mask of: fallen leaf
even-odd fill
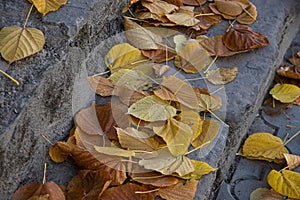
[[[234,51],[243,51],[262,47],[267,46],[269,45],[269,41],[267,37],[258,32],[253,32],[251,28],[247,26],[243,25],[236,25],[235,27],[224,34],[223,38],[223,42],[224,44],[229,50]]]
[[[149,169],[154,170],[166,175],[171,175],[172,173],[176,173],[180,176],[183,176],[192,172],[195,170],[194,166],[191,161],[190,159],[185,156],[179,156],[177,157],[172,155],[168,149],[169,148],[163,148],[155,152],[153,152],[152,158],[143,159],[139,161],[139,165],[143,166],[147,169]]]
[[[163,15],[159,15],[154,13],[141,11],[141,12],[136,13],[135,18],[141,20],[154,20],[159,21],[163,23],[171,22]]]
[[[244,156],[249,159],[265,160],[269,162],[274,162],[279,164],[283,162],[284,160],[284,153],[289,153],[288,149],[285,148],[284,145],[283,141],[279,138],[269,133],[258,132],[260,133],[255,133],[249,136],[246,140],[242,148],[242,156]]]
[[[287,163],[289,170],[292,170],[298,167],[299,165],[300,167],[300,156],[291,154],[284,154],[285,159]]]
[[[55,145],[50,148],[49,155],[52,160],[53,161],[57,163],[59,163],[64,162],[67,158],[69,154],[61,150],[61,149],[58,144],[57,142]]]
[[[43,32],[37,29],[33,28],[24,28],[16,26],[12,26],[10,27],[5,27],[1,29],[0,34],[0,51],[3,58],[10,63],[25,58],[38,52],[42,50],[45,43],[45,38]]]
[[[80,170],[77,175],[73,177],[70,181],[67,186],[67,198],[69,199],[78,200],[76,199],[93,200],[98,199],[98,195],[99,197],[109,186],[112,181],[112,179],[109,174],[105,171],[99,170],[95,171],[87,170]]]
[[[177,25],[187,26],[188,27],[193,26],[200,22],[199,20],[194,17],[194,13],[193,11],[194,7],[184,6],[183,6],[176,12],[174,12],[170,14],[165,14],[165,15],[169,20]]]
[[[180,51],[176,57],[175,55],[174,61],[174,65],[179,68],[184,70],[185,72],[190,73],[198,73],[207,66],[210,62],[210,57],[207,51],[197,42],[190,42],[185,45]]]
[[[222,21],[222,19],[221,15],[216,14],[212,12],[212,10],[208,7],[204,8],[203,8],[199,11],[195,11],[195,16],[199,21],[199,23],[192,27],[194,30],[199,31],[202,29],[205,30],[209,29],[209,28],[218,23]],[[208,15],[209,14],[211,15]]]
[[[126,150],[116,147],[109,147],[103,146],[105,147],[99,146],[94,146],[95,150],[100,153],[103,154],[104,154],[108,155],[113,156],[130,157],[135,156],[135,152],[131,150]]]
[[[155,172],[151,171],[153,172],[136,173],[132,173],[130,176],[134,181],[147,185],[149,185],[157,187],[165,187],[172,186],[178,183],[180,179],[173,176],[168,176],[160,174],[162,173]]]
[[[298,86],[300,89],[300,81],[296,79],[287,78],[287,77],[280,76],[277,74],[275,74],[274,80],[276,83],[283,84],[292,84]]]
[[[214,70],[211,70],[207,72],[207,80],[211,83],[215,85],[221,85],[226,84],[234,80],[236,77],[238,73],[238,68],[236,67],[232,67],[234,68],[218,68]]]
[[[54,11],[58,10],[61,6],[66,4],[67,2],[67,0],[29,0],[29,2],[33,4],[39,12],[45,16],[48,12]]]
[[[145,121],[153,122],[156,121],[161,121],[166,120],[176,115],[176,109],[168,103],[168,102],[161,99],[154,95],[150,95],[143,98],[138,101],[130,106],[128,110],[128,114],[130,114],[136,117]]]
[[[268,184],[277,192],[282,195],[287,196],[290,198],[300,199],[300,173],[287,170],[283,170],[280,172],[275,171],[277,170],[273,170],[268,174],[267,178]]]
[[[200,109],[201,113],[203,111],[211,111],[219,109],[222,105],[222,99],[216,96],[213,96],[205,94],[199,94],[197,95],[198,99],[198,105]]]
[[[172,155],[177,156],[184,154],[187,151],[193,137],[193,132],[190,126],[184,123],[171,118],[167,122],[164,126],[160,127],[154,127],[153,129],[155,133],[159,136],[163,138],[163,139],[166,143],[168,148]]]
[[[180,34],[181,35],[175,35],[173,38],[173,40],[175,44],[175,49],[176,53],[179,53],[181,49],[185,46],[188,40],[187,39],[185,36]]]
[[[54,182],[50,181],[51,182],[46,182],[45,184],[35,183],[30,183],[25,185],[21,187],[14,193],[12,199],[10,200],[25,200],[29,199],[52,200],[64,200],[66,199],[64,194],[60,187],[56,184]]]
[[[196,171],[192,172],[191,173],[184,176],[181,176],[181,178],[186,179],[195,180],[199,179],[203,176],[217,170],[217,168],[214,168],[210,166],[210,165],[205,162],[200,161],[196,160],[191,160],[192,164],[193,163],[195,170]]]
[[[285,110],[291,107],[293,105],[288,103],[283,103],[277,100],[272,98],[273,97],[268,97],[264,102],[262,106],[262,109],[267,115],[274,116],[278,115]]]
[[[198,185],[198,181],[194,180],[192,180],[190,181],[177,183],[176,185],[159,189],[157,193],[158,193],[158,195],[164,199],[173,200],[193,200],[195,196],[197,189]]]
[[[159,64],[155,65],[151,68],[153,68],[154,72],[157,76],[161,76],[169,70],[172,68],[168,65],[157,65]]]
[[[139,185],[134,183],[130,183],[130,182],[123,185],[121,185],[117,187],[113,187],[108,189],[102,194],[101,199],[102,200],[142,200],[154,200],[156,195],[156,193],[154,192],[146,192],[148,191],[152,189],[152,188],[146,185]]]
[[[299,66],[300,66],[300,58],[291,57],[289,60],[289,62],[296,66]],[[298,67],[298,68],[299,68],[300,67]]]
[[[142,54],[146,57],[154,61],[155,62],[159,63],[167,61],[174,59],[174,58],[176,54],[170,51],[166,51],[166,49],[159,49],[155,50],[142,50]]]
[[[203,121],[200,117],[198,113],[192,110],[182,110],[180,114],[177,116],[180,118],[179,121],[184,123],[191,127],[193,134],[193,136],[192,141],[200,135],[202,131]]]
[[[210,56],[214,56],[223,57],[231,56],[236,54],[240,52],[235,52],[231,51],[224,45],[222,40],[223,36],[219,35],[212,38],[208,38],[201,41],[200,43],[203,48],[207,51]]]
[[[271,89],[269,93],[271,94],[273,98],[278,100],[283,103],[291,103],[295,101],[299,96],[300,98],[300,88],[294,85],[290,84],[283,84],[281,85],[276,85]]]
[[[231,16],[235,17],[243,13],[243,8],[241,4],[241,2],[237,1],[232,1],[214,0],[216,7],[220,13]]]
[[[199,6],[203,5],[208,1],[206,0],[181,0],[182,3],[186,5],[195,6]]]
[[[183,6],[183,2],[180,0],[165,0],[167,3],[175,5],[178,7],[179,7]]]
[[[198,137],[193,139],[192,143],[191,143],[194,148],[198,148],[198,147],[202,146],[203,149],[205,147],[214,140],[219,133],[219,130],[220,126],[218,122],[214,120],[204,120],[203,123],[202,131],[199,135]]]
[[[116,89],[114,95],[117,95],[122,103],[123,103],[128,106],[130,106],[137,101],[149,95],[149,93],[145,91],[135,90],[128,88],[129,87],[119,85]],[[126,110],[127,112],[127,109]]]
[[[250,200],[285,200],[283,199],[289,200],[293,200],[288,198],[287,198],[279,194],[272,190],[265,188],[258,188],[256,189],[252,192],[250,196]]]
[[[242,14],[237,17],[237,21],[241,24],[251,24],[255,22],[257,17],[257,15],[256,6],[250,2],[249,1],[250,6],[248,8],[244,9],[243,8],[244,12]]]
[[[281,68],[277,69],[276,73],[281,76],[293,79],[300,80],[300,70],[299,72],[295,66],[285,66],[283,67],[279,67]]]
[[[112,81],[100,76],[89,76],[88,79],[88,81],[91,87],[95,92],[95,93],[104,97],[111,96],[113,92],[114,88]]]
[[[155,1],[151,3],[152,2],[142,1],[142,5],[146,8],[152,13],[154,13],[158,15],[161,15],[173,12],[173,11],[178,10],[178,7],[165,1],[159,0],[155,0]]]
[[[162,41],[162,37],[146,29],[129,19],[128,17],[124,17],[124,26],[126,37],[131,44],[136,47],[143,50],[156,49],[160,49],[160,47],[159,45]]]

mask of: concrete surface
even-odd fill
[[[76,85],[86,84],[84,77],[88,74],[104,70],[101,64],[105,46],[105,39],[121,30],[122,25],[120,9],[125,5],[126,0],[113,2],[97,0],[89,1],[72,0],[62,9],[43,18],[35,12],[31,16],[29,26],[33,25],[45,31],[47,40],[45,50],[30,58],[14,63],[7,72],[22,82],[21,86],[17,87],[3,77],[0,77],[0,193],[0,199],[8,199],[18,186],[29,182],[42,180],[43,164],[46,160],[49,164],[47,176],[49,180],[53,180],[59,184],[65,184],[76,172],[76,168],[72,165],[72,161],[57,165],[50,162],[47,153],[50,146],[39,134],[43,134],[54,143],[67,137],[67,132],[72,125],[72,114],[86,103],[81,101],[86,95],[78,96],[77,108],[72,107],[73,103],[71,97],[78,93]],[[225,100],[223,108],[218,114],[226,116],[226,122],[229,126],[229,131],[224,127],[217,140],[215,145],[209,148],[209,151],[201,155],[201,153],[190,155],[195,158],[199,158],[220,169],[217,173],[209,174],[201,179],[198,188],[196,199],[213,199],[215,195],[214,191],[224,179],[229,180],[228,173],[236,153],[250,126],[257,114],[262,101],[273,78],[274,72],[281,62],[284,54],[294,37],[299,26],[299,19],[300,2],[296,0],[280,1],[281,0],[268,1],[252,0],[258,11],[258,20],[250,27],[269,37],[270,46],[231,57],[219,59],[216,63],[218,67],[227,66],[239,68],[239,74],[236,80],[225,87]],[[22,22],[27,12],[19,13],[20,8],[30,8],[26,2],[0,0],[0,28]],[[219,26],[209,31],[209,35],[221,34],[226,30]],[[0,64],[1,69],[7,65],[1,59]],[[87,71],[82,70],[86,65]]]

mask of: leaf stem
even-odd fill
[[[300,128],[300,126],[287,125],[285,126],[288,128]]]
[[[249,11],[244,8],[242,8],[244,12],[248,14],[253,20],[256,20],[254,16],[249,12],[247,12]]]
[[[214,117],[226,126],[229,126],[227,124],[214,113],[210,110],[208,108],[207,110],[212,116],[213,114],[213,118]]]
[[[25,29],[29,18],[33,8],[33,4],[32,4],[28,13],[26,17],[26,18],[23,28]]]
[[[165,175],[159,175],[157,176],[143,177],[137,177],[131,178],[134,180],[145,180],[159,178],[165,177]]]
[[[206,79],[208,77],[199,77],[195,78],[186,79],[183,81],[194,81]]]
[[[213,13],[201,13],[203,14],[198,14],[193,17],[207,16],[212,16],[216,14]]]
[[[92,75],[92,77],[100,76],[110,73],[108,72],[112,72],[109,70],[107,71],[106,71],[96,74]]]
[[[1,73],[11,80],[12,81],[18,86],[19,86],[19,82],[11,76],[2,70],[0,68],[0,73]]]
[[[297,132],[289,139],[284,143],[284,147],[285,146],[297,136],[300,134],[300,131]]]
[[[226,31],[227,32],[232,28],[234,23],[235,23],[237,19],[236,19],[231,23],[230,23]]]
[[[212,61],[204,72],[206,74],[212,66],[216,61],[218,57],[219,56],[215,56],[215,57]]]
[[[47,163],[44,163],[44,167],[43,178],[42,184],[45,184],[46,182],[46,173]]]
[[[152,190],[146,191],[135,191],[136,194],[145,194],[155,192],[159,190],[159,188],[157,188]]]
[[[210,143],[212,141],[208,141],[198,147],[193,149],[192,150],[185,153],[184,155],[187,155],[196,151],[199,149],[204,147]]]
[[[44,134],[40,134],[49,144],[53,146],[54,145]]]

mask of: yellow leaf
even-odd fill
[[[270,93],[272,96],[274,98],[282,102],[283,103],[291,103],[295,101],[299,96],[300,98],[300,88],[295,85],[289,84],[284,84],[280,85],[277,85],[273,87],[270,91]]]
[[[180,121],[190,126],[193,132],[193,136],[192,141],[198,137],[201,134],[202,130],[203,120],[202,120],[197,112],[190,110],[182,110],[179,116],[180,118],[179,122]]]
[[[135,152],[131,150],[126,150],[116,147],[106,147],[98,146],[94,146],[95,150],[100,153],[108,155],[115,156],[128,157],[135,156]]]
[[[284,153],[288,153],[288,149],[285,148],[283,143],[281,139],[269,133],[266,133],[260,132],[251,135],[247,138],[242,148],[242,155],[249,159],[253,159],[264,160],[271,162],[280,163],[282,163],[284,159]]]
[[[191,179],[196,180],[194,179],[199,179],[204,175],[209,174],[209,173],[217,170],[217,168],[214,168],[210,166],[210,165],[205,162],[200,161],[196,160],[191,160],[192,164],[193,163],[195,170],[196,171],[191,172],[191,173],[184,176],[181,176],[181,178],[186,179]]]
[[[291,170],[299,166],[300,164],[300,156],[291,154],[286,154],[285,152],[284,156],[288,165],[289,169],[290,170]]]
[[[48,12],[54,11],[58,10],[61,6],[66,4],[67,2],[67,0],[29,0],[29,2],[30,2],[37,8],[38,12],[39,12],[45,16]]]
[[[203,145],[205,145],[201,148],[207,147],[206,146],[215,139],[219,132],[219,124],[217,121],[213,120],[204,120],[203,124],[202,131],[197,138],[195,138],[192,142],[192,146],[195,148],[199,147]]]
[[[150,158],[146,158],[139,161],[139,165],[143,166],[147,169],[149,169],[154,170],[166,175],[170,175],[175,172],[181,176],[183,176],[192,172],[195,170],[193,165],[190,159],[185,156],[173,156],[167,148],[163,148],[155,152],[153,152],[153,156]]]
[[[130,114],[140,119],[151,122],[157,121],[161,121],[166,120],[176,115],[176,109],[172,106],[168,104],[168,102],[161,99],[156,96],[152,95],[150,96],[146,96],[130,106],[128,110],[128,114]]]
[[[300,199],[300,173],[287,170],[283,170],[280,172],[275,171],[277,170],[273,170],[268,174],[267,178],[268,184],[277,192],[282,195],[287,196],[290,198]]]
[[[167,121],[167,122],[164,126],[160,127],[154,127],[153,130],[156,134],[163,138],[166,143],[168,148],[172,155],[176,156],[181,155],[186,152],[189,146],[193,136],[193,132],[191,128],[187,124],[183,123],[172,118]]]
[[[207,80],[213,84],[218,85],[222,84],[226,84],[234,80],[236,77],[238,73],[238,68],[236,67],[232,67],[234,68],[216,68],[218,69],[208,71],[207,76]]]
[[[125,68],[123,67],[129,68],[134,66],[133,63],[134,63],[141,60],[146,60],[146,57],[142,55],[141,51],[127,43],[123,43],[114,46],[111,48],[105,57],[105,62],[106,66],[112,70],[113,69],[117,69],[121,67]]]
[[[4,27],[0,32],[0,50],[2,57],[10,63],[24,58],[34,54],[38,52],[43,49],[45,42],[44,34],[40,30],[33,28],[24,28],[16,26],[13,26],[9,27]]]
[[[50,148],[49,155],[52,160],[57,163],[59,163],[64,162],[67,158],[69,154],[61,150],[60,146],[59,148],[59,143],[56,143],[55,145]]]
[[[185,72],[190,73],[198,73],[207,66],[210,62],[210,57],[205,49],[196,41],[194,42],[190,42],[185,45],[179,52],[177,56],[175,56],[174,61],[174,65],[179,68],[184,70]]]

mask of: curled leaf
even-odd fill
[[[291,154],[284,154],[285,159],[288,165],[289,170],[293,170],[293,169],[298,167],[300,164],[300,156]]]
[[[282,102],[283,103],[291,103],[295,101],[299,96],[300,98],[300,88],[295,85],[289,84],[283,84],[281,85],[276,85],[271,89],[269,93],[273,96],[272,97]]]
[[[194,17],[193,7],[183,6],[181,6],[179,11],[169,14],[164,15],[172,22],[178,25],[186,26],[188,27],[193,26],[200,22],[199,20]]]
[[[281,68],[277,69],[276,73],[281,76],[282,76],[293,79],[300,80],[300,70],[299,70],[294,66],[286,66],[282,67],[279,67]]]

